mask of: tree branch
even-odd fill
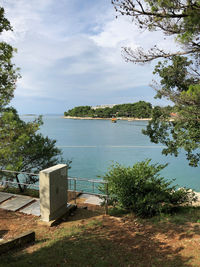
[[[141,9],[142,10],[137,9],[133,3],[133,0],[120,0],[122,1],[116,0],[112,0],[112,4],[116,7],[117,11],[123,15],[128,15],[135,16],[140,15],[147,16],[151,16],[159,18],[184,18],[189,16],[188,14],[184,13],[175,13],[174,11],[175,7],[173,10],[173,12],[166,12],[166,9],[162,8],[162,12],[153,12],[147,9],[145,10],[141,2],[141,1],[136,0]],[[186,5],[182,7],[183,10],[187,8],[188,6]],[[178,9],[176,10],[180,10],[180,6],[176,8]],[[131,11],[131,15],[130,13]]]
[[[192,49],[184,51],[174,52],[176,53],[167,53],[160,49],[156,46],[155,46],[149,50],[145,53],[143,49],[141,48],[136,49],[138,50],[133,50],[129,47],[122,47],[123,51],[122,50],[122,55],[127,62],[140,63],[150,62],[151,61],[160,58],[171,58],[171,57],[179,55],[179,56],[192,54],[198,52],[200,52],[200,49]]]

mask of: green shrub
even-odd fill
[[[126,167],[121,165],[117,163],[111,166],[107,174],[106,173],[103,180],[108,182],[109,200],[109,204],[116,205],[116,204],[124,208],[134,212],[138,215],[142,217],[151,217],[157,214],[170,211],[174,205],[187,204],[194,200],[194,193],[187,189],[183,188],[177,190],[175,186],[171,186],[172,181],[167,181],[162,177],[161,177],[159,172],[167,166],[167,164],[164,165],[160,164],[150,164],[150,160],[146,160],[141,162],[136,163],[133,167]],[[105,192],[105,187],[100,189]]]

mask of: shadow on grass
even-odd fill
[[[147,219],[143,219],[137,218],[134,214],[127,216],[129,221],[133,221],[135,219],[139,224],[143,225],[143,228],[149,228],[151,233],[158,234],[164,234],[168,236],[170,238],[174,238],[175,236],[180,240],[187,238],[187,239],[191,239],[196,235],[200,235],[200,207],[179,207],[175,209],[174,210],[172,214],[166,214]]]
[[[130,222],[130,226],[133,221],[142,225],[138,231],[145,231],[146,228],[148,228],[152,234],[166,234],[169,238],[173,238],[178,235],[178,239],[181,240],[186,238],[191,239],[196,235],[200,235],[200,207],[184,206],[186,207],[175,207],[171,214],[163,214],[150,218],[143,219],[139,218],[132,213],[129,213],[126,217],[127,211],[118,208],[110,210],[110,215],[117,217],[122,217],[124,221]]]
[[[169,216],[169,220],[174,223],[180,224],[191,223],[195,223],[200,222],[200,207],[184,206],[186,207],[178,207],[173,210],[172,216]]]
[[[0,230],[0,238],[4,238],[2,237],[9,231],[7,230]]]
[[[179,207],[174,207],[171,212],[172,213],[167,214],[163,214],[149,218],[139,219],[139,216],[138,219],[142,221],[146,221],[146,220],[152,223],[157,223],[166,221],[177,224],[194,223],[200,223],[200,208],[198,205],[197,207],[193,206],[188,206],[182,207],[184,206],[177,206]],[[110,208],[109,209],[109,215],[119,217],[121,217],[126,214],[130,214],[130,212],[120,207],[112,207]]]
[[[165,241],[160,241],[155,237],[158,233],[162,232],[160,228],[154,230],[149,233],[148,230],[136,233],[136,229],[130,229],[119,224],[111,218],[106,218],[103,222],[97,221],[90,222],[90,226],[74,227],[70,229],[63,229],[55,234],[50,241],[44,243],[35,251],[25,251],[2,256],[1,262],[1,266],[58,266],[96,266],[113,266],[158,267],[156,266],[169,267],[173,266],[180,267],[187,267],[191,266],[190,261],[194,258],[185,256],[181,256],[180,253],[184,248],[180,245],[175,249],[167,244]]]
[[[70,222],[72,222],[82,220],[86,220],[97,216],[102,215],[102,211],[98,211],[97,209],[97,211],[85,209],[79,207],[74,211],[70,214],[70,215],[66,217],[65,221]]]

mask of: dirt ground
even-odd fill
[[[31,215],[24,214],[20,212],[15,212],[9,211],[2,209],[0,209],[0,239],[6,240],[11,239],[25,232],[32,230],[34,230],[39,233],[46,230],[44,228],[48,228],[48,231],[54,230],[56,228],[50,228],[44,225],[41,224],[40,221],[39,217]],[[86,199],[82,198],[77,198],[76,201],[77,206],[78,205],[79,209],[83,210],[87,209],[87,212],[82,212],[85,213],[82,217],[82,213],[80,211],[75,217],[75,221],[77,218],[81,219],[81,218],[86,216],[86,218],[90,217],[90,215],[91,211],[93,215],[91,217],[104,213],[104,208],[103,208],[99,206],[88,204],[83,204]],[[74,204],[75,204],[74,197],[74,192],[68,192],[68,195],[69,203]],[[71,218],[69,219],[73,221],[73,217],[69,217]],[[78,197],[79,193],[77,193]]]
[[[49,232],[54,231],[56,227],[57,228],[61,227],[62,224],[58,224],[58,225],[54,227],[50,227],[40,221],[40,218],[36,216],[24,214],[20,212],[15,212],[9,211],[2,209],[0,209],[0,239],[6,240],[14,238],[19,235],[25,232],[32,230],[36,232],[36,234],[42,235],[42,232],[48,231]],[[68,225],[71,226],[79,222],[79,220],[84,219],[92,218],[104,213],[104,209],[100,207],[93,205],[81,203],[85,200],[84,199],[81,199],[77,200],[78,209],[79,211],[69,216]],[[74,200],[69,202],[74,203]]]
[[[1,209],[0,210],[0,238],[5,240],[14,238],[14,237],[23,233],[24,232],[37,228],[37,225],[38,217],[32,215],[28,215],[18,212],[14,212]]]
[[[138,260],[138,266],[200,266],[200,223],[193,223],[189,222],[182,224],[176,224],[168,222],[153,223],[149,221],[139,220],[133,215],[126,215],[122,217],[106,216],[102,214],[100,215],[99,211],[93,211],[91,206],[89,210],[81,208],[77,209],[68,219],[55,227],[51,227],[38,223],[39,219],[37,217],[16,212],[7,211],[0,209],[0,238],[9,239],[29,230],[34,230],[36,233],[36,238],[42,239],[47,233],[51,236],[54,230],[59,228],[70,227],[86,223],[90,220],[98,219],[102,223],[91,230],[93,235],[100,236],[120,248],[126,249],[126,250],[134,259],[135,264]],[[27,248],[30,253],[36,249],[33,244],[33,248]]]
[[[134,255],[135,261],[138,262],[138,266],[188,266],[200,266],[200,224],[195,223],[191,223],[184,225],[176,225],[169,223],[163,224],[139,223],[136,219],[128,217],[120,218],[110,217],[105,220],[104,226],[107,227],[107,234],[116,244],[116,242],[121,246],[126,247],[129,252]]]

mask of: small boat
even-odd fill
[[[117,119],[116,118],[112,118],[111,121],[112,123],[116,123],[117,121]]]

